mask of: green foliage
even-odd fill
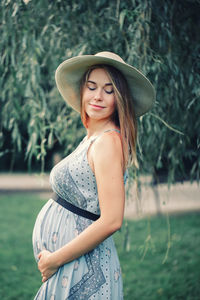
[[[144,72],[155,85],[157,92],[157,99],[156,104],[152,112],[140,118],[139,123],[139,159],[142,171],[157,175],[161,172],[168,175],[168,180],[172,182],[179,177],[195,179],[199,179],[200,161],[199,155],[200,139],[198,132],[200,106],[199,101],[199,55],[198,30],[199,18],[198,13],[199,1],[171,1],[146,0],[112,1],[97,0],[91,6],[91,1],[70,0],[66,1],[51,1],[47,0],[33,1],[18,1],[2,0],[0,4],[1,63],[0,68],[1,72],[0,85],[1,90],[0,103],[0,156],[2,168],[19,169],[18,161],[30,168],[39,161],[42,166],[42,170],[55,152],[60,152],[61,156],[68,154],[78,143],[85,133],[78,114],[65,104],[56,90],[54,79],[54,74],[57,67],[63,60],[76,55],[95,53],[99,51],[107,50],[115,52],[122,56],[126,62],[132,64]],[[184,134],[180,134],[175,131],[170,130],[169,126]],[[163,121],[169,125],[165,126]]]
[[[153,119],[151,113],[145,116],[142,128],[142,138],[144,142],[141,144],[145,161],[149,160],[149,169],[153,166],[154,171],[161,169],[168,170],[169,181],[173,181],[175,176],[181,174],[183,178],[191,177],[199,179],[199,170],[200,165],[199,156],[199,119],[200,105],[199,101],[200,91],[199,85],[200,79],[199,66],[199,48],[197,28],[195,24],[199,24],[199,20],[197,12],[199,5],[199,1],[167,1],[164,7],[164,14],[162,13],[163,7],[163,2],[153,1],[152,12],[152,18],[153,30],[151,30],[151,46],[159,62],[150,72],[156,80],[157,102],[154,111],[157,115],[161,117],[169,124],[183,133],[184,135],[168,130],[162,123],[158,124],[157,120]],[[152,130],[151,139],[146,137]],[[159,151],[154,151],[156,146]],[[146,142],[148,139],[148,147]]]

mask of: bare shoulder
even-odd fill
[[[114,131],[110,131],[105,133],[100,137],[96,140],[93,146],[93,159],[96,160],[103,160],[107,162],[107,163],[112,162],[117,159],[118,160],[122,161],[123,155],[122,144],[120,134]]]

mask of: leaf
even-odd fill
[[[126,14],[126,10],[123,10],[120,12],[119,19],[120,30],[122,30],[123,27]]]

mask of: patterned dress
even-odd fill
[[[42,285],[34,299],[41,300],[63,300],[67,299],[74,300],[76,299],[81,300],[122,300],[123,296],[121,271],[117,253],[112,236],[110,236],[93,250],[73,261],[66,264],[59,268],[57,272]],[[96,214],[100,214],[96,180],[87,160],[87,150],[97,137],[92,137],[87,140],[85,139],[79,144],[78,148],[54,167],[51,172],[50,177],[50,182],[54,191],[62,198],[81,208]],[[41,210],[37,217],[33,232],[33,246],[35,259],[38,261],[37,256],[41,250],[46,249],[53,252],[65,245],[78,235],[93,222],[93,221],[77,215],[66,209],[50,198]]]

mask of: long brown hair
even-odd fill
[[[132,99],[126,79],[119,70],[112,66],[108,65],[92,65],[86,72],[82,78],[80,85],[81,100],[82,98],[83,89],[91,73],[95,69],[100,68],[105,70],[109,77],[113,86],[115,96],[116,100],[116,109],[112,117],[112,121],[114,122],[116,126],[120,127],[120,129],[122,140],[123,149],[124,163],[125,167],[133,163],[137,167],[136,147],[137,137],[137,124],[134,109],[133,99]],[[85,111],[81,101],[81,118],[84,126],[87,128],[87,119],[88,117]]]

